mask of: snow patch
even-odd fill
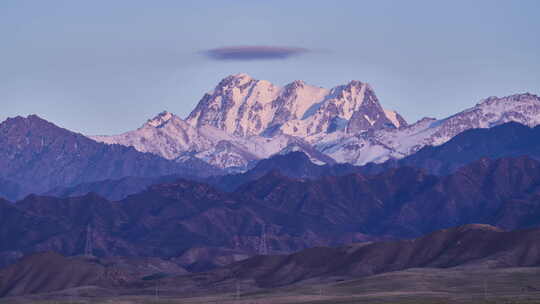
[[[387,110],[385,109],[384,111],[385,115],[392,123],[396,128],[399,128],[401,125],[400,121],[397,118],[397,114],[395,111]]]

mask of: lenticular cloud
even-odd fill
[[[300,55],[309,51],[305,48],[289,47],[263,46],[230,46],[228,47],[224,47],[207,50],[202,52],[208,57],[215,60],[259,60],[286,59],[290,57]]]

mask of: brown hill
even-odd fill
[[[0,271],[0,297],[49,292],[83,286],[95,286],[112,289],[123,288],[127,285],[151,279],[151,276],[161,276],[186,273],[186,271],[174,263],[155,258],[124,258],[118,257],[100,258],[80,256],[66,257],[53,252],[44,252],[27,256],[17,263]]]
[[[540,229],[504,232],[492,226],[474,224],[438,231],[417,239],[398,241],[366,243],[335,248],[323,247],[312,248],[288,255],[258,256],[210,272],[166,279],[169,284],[188,284],[193,281],[208,287],[218,284],[224,286],[226,281],[231,287],[237,280],[253,288],[265,288],[282,286],[302,282],[327,282],[338,281],[413,268],[441,268],[464,267],[500,268],[534,266],[540,266]]]
[[[0,271],[0,296],[10,296],[57,291],[62,289],[86,286],[95,286],[110,290],[106,294],[152,294],[157,285],[164,294],[179,296],[213,293],[229,292],[239,285],[243,292],[292,285],[326,284],[345,281],[414,268],[432,269],[436,268],[469,271],[476,269],[492,269],[540,266],[540,229],[534,229],[506,232],[488,225],[474,224],[438,231],[420,238],[409,240],[366,243],[334,248],[326,247],[317,247],[286,255],[257,256],[206,272],[186,274],[173,263],[157,259],[146,259],[65,257],[52,253],[41,253],[24,258],[16,264]]]

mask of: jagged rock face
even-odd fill
[[[308,85],[305,82],[297,80],[285,86],[280,95],[273,103],[276,111],[270,126],[280,126],[290,120],[302,119],[308,110],[317,103],[323,100],[329,91],[326,89]]]
[[[313,161],[323,164],[335,162],[331,158],[317,151],[302,139],[282,134],[277,134],[271,137],[252,136],[246,137],[238,136],[209,125],[194,127],[174,114],[167,112],[162,112],[152,119],[148,120],[143,126],[136,130],[113,136],[89,136],[94,140],[110,144],[119,144],[133,147],[142,152],[150,152],[171,160],[182,162],[189,160],[199,160],[220,168],[226,168],[230,171],[243,171],[258,160],[269,157],[277,153],[284,153],[293,149],[303,151],[312,157]]]
[[[417,152],[424,147],[441,145],[463,131],[475,128],[488,128],[511,121],[533,127],[540,123],[540,97],[530,94],[522,94],[501,98],[491,97],[471,108],[444,119],[425,118],[409,126],[397,112],[386,110],[382,107],[373,90],[367,83],[356,81],[329,90],[308,85],[301,81],[295,81],[281,88],[266,81],[254,79],[244,73],[226,77],[211,93],[205,95],[185,121],[167,112],[160,114],[138,130],[115,136],[93,136],[94,140],[131,146],[140,151],[154,153],[169,159],[184,160],[188,156],[221,168],[232,168],[236,171],[245,171],[254,162],[281,152],[303,151],[319,164],[329,164],[335,162],[362,165],[372,162],[381,163],[391,159],[400,159]]]
[[[373,91],[368,84],[357,81],[330,90],[308,85],[302,81],[295,81],[281,88],[263,80],[256,80],[245,74],[236,74],[223,79],[211,93],[205,95],[185,121],[169,112],[163,112],[146,123],[139,129],[115,136],[89,136],[94,140],[111,144],[115,143],[133,147],[139,151],[157,154],[168,159],[184,160],[188,157],[199,159],[220,168],[235,168],[241,171],[247,169],[252,162],[277,154],[300,150],[307,154],[316,162],[322,164],[335,163],[332,158],[314,149],[305,139],[310,136],[323,135],[346,129],[348,135],[376,129],[395,128],[406,126],[404,119],[397,113],[383,109]]]
[[[385,111],[381,106],[373,90],[368,84],[357,81],[351,81],[349,84],[332,89],[322,102],[315,105],[307,111],[302,119],[292,120],[288,122],[281,128],[284,133],[302,137],[310,136],[322,133],[331,133],[336,131],[345,129],[347,133],[356,134],[375,129],[380,129],[389,128],[394,129],[406,125],[403,119],[397,120],[390,115],[391,111]]]
[[[360,128],[356,122],[349,132],[362,132],[369,129],[386,127],[395,128],[405,124],[403,119],[396,120],[393,114],[388,113],[383,110],[369,85],[358,81],[353,81],[346,85],[329,90],[308,85],[301,81],[296,81],[281,88],[273,85],[266,81],[256,80],[243,73],[225,78],[215,89],[211,94],[206,94],[186,120],[197,128],[203,125],[209,125],[235,135],[242,136],[260,135],[264,133],[271,134],[278,130],[285,134],[302,137],[313,135],[319,133],[327,133],[344,128],[355,113],[367,122],[366,126]]]
[[[356,111],[355,110],[347,125],[346,132],[350,134],[356,134],[364,132],[368,130],[375,130],[394,127],[407,126],[403,119],[397,121],[396,125],[387,115],[379,103],[377,98],[372,90],[368,87],[364,93],[364,98],[361,104]],[[396,116],[396,120],[400,118],[400,116]]]
[[[209,125],[235,135],[242,136],[256,135],[262,132],[269,125],[272,120],[275,109],[272,102],[279,96],[280,88],[266,81],[255,80],[244,74],[237,74],[226,78],[222,80],[211,94],[205,94],[202,99],[192,113],[188,117],[186,121],[196,127],[200,127],[204,125]]]

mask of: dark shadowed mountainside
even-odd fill
[[[279,154],[260,161],[251,169],[245,173],[224,175],[218,175],[207,177],[188,177],[192,180],[208,183],[221,190],[229,192],[233,191],[243,184],[260,178],[273,171],[288,177],[316,179],[325,176],[343,175],[361,171],[359,167],[348,164],[317,165],[312,162],[307,155],[302,152],[291,152],[286,154]],[[75,186],[67,187],[57,187],[44,193],[44,195],[62,197],[67,197],[80,196],[92,192],[111,200],[120,200],[132,194],[144,191],[148,186],[162,183],[173,182],[184,177],[180,175],[167,175],[169,176],[151,177],[129,177],[113,180],[105,180],[79,184]]]
[[[182,179],[182,176],[178,175],[167,175],[169,176],[151,177],[126,177],[119,179],[115,179],[92,182],[86,183],[82,183],[72,187],[58,187],[50,190],[44,193],[45,196],[66,197],[71,197],[82,196],[91,193],[95,193],[110,200],[120,200],[125,198],[130,195],[145,191],[149,186],[157,184],[173,182]]]
[[[334,164],[318,165],[313,163],[307,155],[299,151],[276,155],[260,161],[251,169],[244,173],[203,177],[189,176],[190,179],[206,182],[223,191],[234,191],[244,184],[256,180],[273,171],[285,176],[298,179],[316,179],[328,176],[341,176],[353,173],[361,173],[367,175],[379,174],[385,171],[402,167],[413,167],[423,169],[430,174],[439,175],[447,175],[466,165],[485,157],[494,159],[508,157],[528,156],[534,159],[540,159],[540,141],[535,139],[540,137],[540,127],[532,128],[516,123],[508,123],[488,129],[473,129],[465,131],[446,143],[435,147],[429,146],[424,148],[412,155],[400,160],[394,160],[379,164],[370,164],[363,166],[356,166],[349,164]],[[172,175],[160,177],[128,177],[117,180],[103,180],[95,182],[84,183],[68,187],[58,187],[48,191],[44,194],[62,197],[83,195],[92,191],[111,200],[119,200],[127,196],[144,190],[150,185],[174,181],[183,175]],[[4,188],[6,193],[21,193],[20,187],[12,182],[0,180],[0,191]]]
[[[293,152],[283,155],[278,155],[259,161],[255,167],[245,173],[212,177],[206,179],[205,181],[225,191],[233,191],[248,182],[256,180],[273,171],[279,171],[279,174],[292,178],[311,179],[334,176],[341,176],[353,173],[359,173],[371,175],[381,173],[387,170],[403,167],[412,167],[426,170],[429,174],[440,175],[447,175],[454,172],[460,168],[483,158],[495,159],[500,158],[527,156],[534,159],[540,159],[540,131],[540,127],[531,128],[515,122],[511,122],[486,129],[472,129],[464,131],[440,146],[426,146],[414,154],[399,160],[391,160],[381,164],[370,163],[364,166],[356,166],[349,164],[338,164],[316,165],[302,152]]]
[[[353,173],[360,172],[360,167],[355,166],[348,164],[332,164],[318,165],[313,163],[305,153],[298,151],[285,154],[279,154],[260,161],[251,169],[244,173],[210,177],[204,180],[224,191],[233,191],[243,184],[260,178],[269,173],[275,171],[282,175],[293,178],[301,178],[314,179],[326,176],[335,176]]]
[[[540,126],[531,128],[516,122],[511,122],[489,128],[469,129],[457,135],[447,142],[439,146],[426,146],[415,153],[400,160],[391,160],[381,164],[368,164],[362,167],[360,171],[364,173],[379,173],[385,170],[402,166],[408,166],[426,169],[429,173],[437,175],[446,175],[456,171],[460,167],[478,160],[482,158],[495,158],[526,156],[536,159],[540,159]]]
[[[24,191],[20,185],[14,182],[7,179],[0,178],[0,197],[10,199],[15,199],[20,197],[23,195]]]
[[[221,252],[234,249],[230,254],[254,254],[257,250],[263,222],[267,224],[266,229],[271,236],[272,250],[276,252],[290,252],[316,244],[326,244],[330,242],[344,242],[350,240],[323,232],[314,221],[308,228],[297,225],[293,217],[275,211],[232,194],[221,192],[205,184],[182,180],[174,183],[155,185],[145,191],[118,202],[111,202],[93,193],[80,197],[60,198],[32,195],[14,204],[4,202],[0,207],[6,208],[0,214],[0,256],[4,256],[3,265],[29,252],[52,250],[67,255],[75,255],[84,253],[87,238],[91,238],[93,245],[93,253],[99,256],[146,256],[181,257],[188,249],[200,247],[224,248]],[[208,264],[221,265],[219,254],[210,253]],[[308,230],[315,230],[317,237],[306,241],[302,236]],[[185,266],[198,269],[207,266],[191,265],[196,262],[191,258]],[[192,254],[207,256],[203,250]],[[92,230],[90,235],[87,231],[88,227]]]
[[[183,163],[173,162],[149,153],[141,153],[132,148],[118,145],[109,145],[96,142],[80,134],[61,128],[34,115],[25,118],[21,117],[9,118],[0,124],[0,192],[11,199],[17,199],[31,193],[41,193],[56,187],[73,186],[82,183],[110,179],[119,179],[127,176],[144,177],[155,177],[173,174],[181,174],[185,176],[205,176],[221,172],[202,161]]]
[[[415,168],[401,167],[373,176],[357,174],[325,177],[313,180],[291,178],[272,172],[254,181],[246,183],[233,193],[220,191],[206,184],[184,180],[151,186],[146,190],[114,203],[93,193],[81,197],[61,198],[33,195],[13,204],[6,201],[0,202],[0,256],[4,265],[25,254],[38,251],[51,250],[67,255],[75,255],[84,253],[86,239],[91,237],[93,245],[92,252],[99,256],[151,256],[177,258],[194,248],[216,248],[228,254],[253,255],[259,251],[264,228],[269,253],[286,253],[316,246],[335,246],[354,242],[416,237],[440,229],[473,223],[491,224],[506,229],[520,229],[540,225],[540,162],[526,157],[493,160],[483,159],[460,169],[451,175],[438,177]],[[195,252],[205,258],[205,265],[220,265],[219,256],[200,250]],[[189,269],[208,269],[203,265],[182,264]]]

